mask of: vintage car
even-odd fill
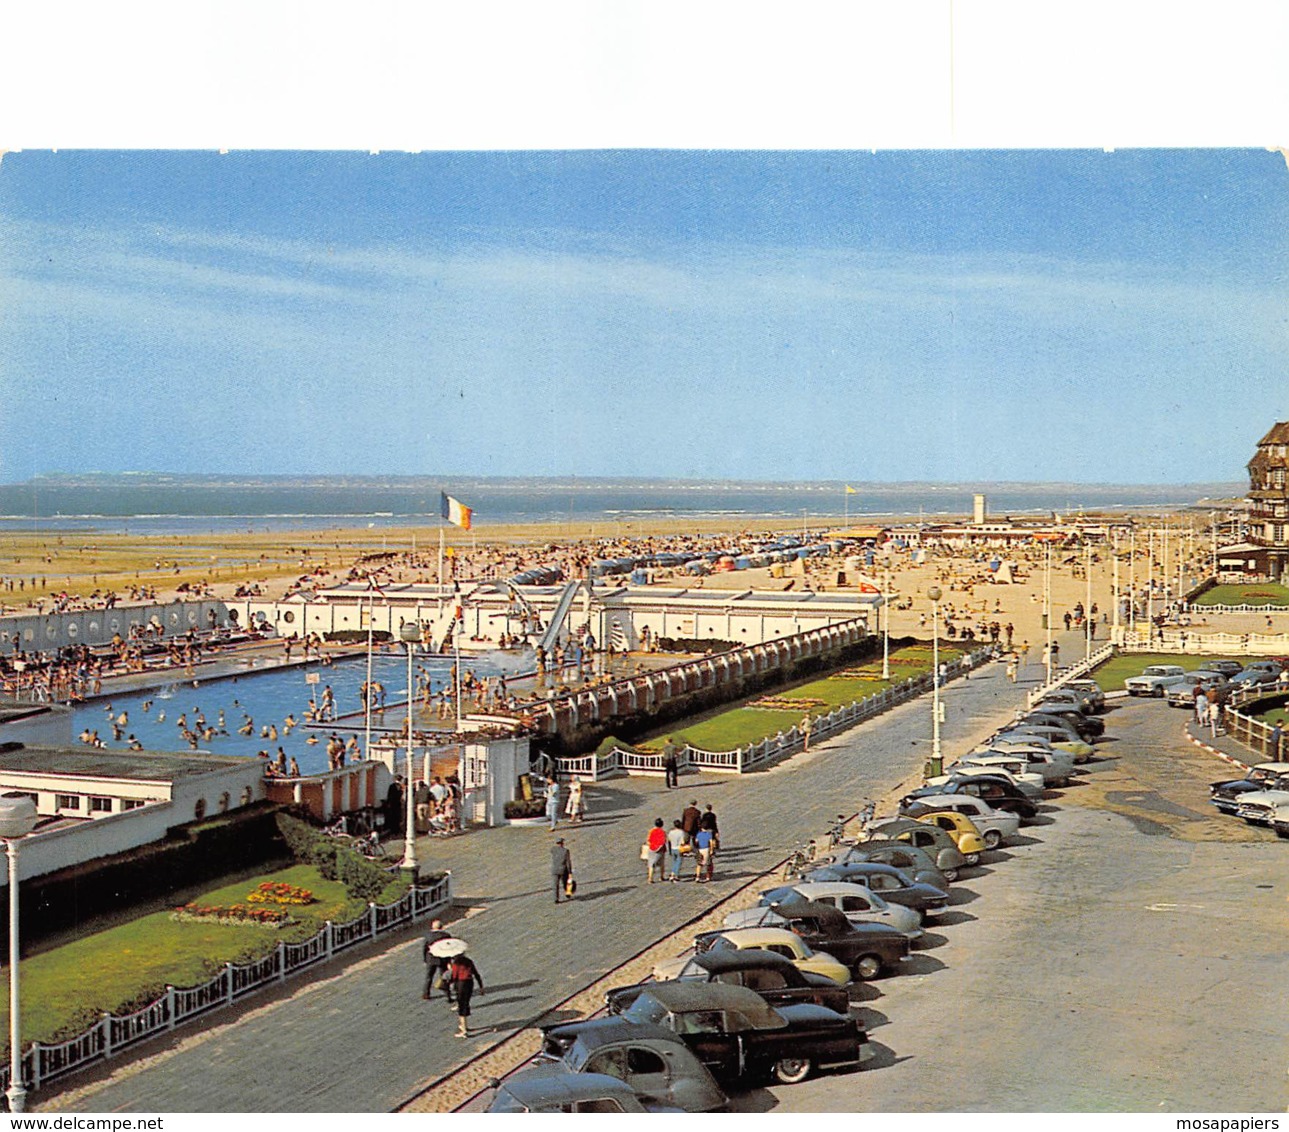
[[[1229,690],[1229,682],[1225,676],[1219,673],[1204,670],[1185,673],[1183,680],[1169,688],[1165,698],[1169,706],[1193,710],[1196,698],[1196,689],[1205,694],[1211,688],[1216,689],[1220,698],[1225,698]]]
[[[815,869],[870,863],[882,864],[897,868],[911,875],[916,882],[926,884],[947,892],[950,884],[949,878],[938,868],[930,854],[919,848],[895,840],[871,838],[831,856],[816,858]],[[843,876],[829,879],[845,879]]]
[[[1090,702],[1092,711],[1101,712],[1105,710],[1106,704],[1105,692],[1095,680],[1089,679],[1068,679],[1063,686],[1081,694]]]
[[[1218,660],[1206,660],[1203,665],[1204,669],[1211,672],[1219,673],[1229,679],[1237,674],[1246,667],[1242,662],[1231,659],[1220,659]]]
[[[876,862],[856,862],[828,866],[813,870],[802,877],[803,882],[813,883],[839,881],[860,884],[877,894],[890,904],[899,904],[921,913],[924,919],[944,909],[948,903],[947,890],[930,883],[917,881],[912,873],[892,866]]]
[[[829,979],[839,986],[846,986],[852,980],[847,966],[829,953],[814,948],[800,935],[781,926],[768,926],[706,932],[696,938],[694,948],[674,959],[661,961],[654,966],[652,974],[655,980],[666,981],[674,979],[693,954],[711,950],[742,950],[753,949],[766,950],[782,956],[795,964],[801,971],[814,973]]]
[[[950,811],[940,811],[911,819],[932,827],[937,827],[947,833],[956,844],[962,854],[967,865],[972,866],[979,864],[981,855],[987,847],[981,832],[970,818],[961,813]]]
[[[1281,787],[1278,782],[1272,786],[1265,786],[1259,790],[1242,794],[1237,804],[1236,814],[1249,824],[1273,826],[1276,819],[1277,808],[1289,802],[1289,788]]]
[[[1230,678],[1231,690],[1241,690],[1261,686],[1269,686],[1277,683],[1281,670],[1281,665],[1273,660],[1257,660],[1251,662],[1241,671]]]
[[[943,794],[923,796],[901,806],[901,815],[923,820],[938,814],[952,812],[965,816],[979,832],[987,849],[995,849],[1018,832],[1020,820],[1016,814],[995,810],[981,798],[964,795]]]
[[[1242,797],[1247,794],[1268,789],[1289,789],[1289,763],[1279,762],[1266,762],[1251,767],[1241,779],[1219,781],[1210,784],[1210,801],[1219,811],[1229,814],[1235,814]]]
[[[1038,807],[1009,777],[983,773],[977,774],[939,776],[938,785],[929,784],[913,791],[901,799],[901,806],[923,797],[938,795],[963,795],[977,797],[987,802],[993,809],[1014,814],[1023,822],[1035,818],[1038,813]]]
[[[959,845],[958,838],[936,825],[906,818],[896,817],[877,820],[868,827],[872,836],[903,841],[935,854],[938,866],[953,880],[952,874],[967,864],[966,855]],[[984,850],[983,841],[976,833],[975,846],[970,852],[977,854]]]
[[[1036,706],[1040,710],[1048,710],[1075,711],[1084,715],[1093,715],[1092,702],[1090,698],[1073,689],[1058,687],[1044,694]]]
[[[1127,678],[1124,682],[1124,689],[1132,696],[1151,696],[1163,699],[1168,689],[1182,682],[1186,674],[1186,670],[1178,665],[1158,664],[1147,666],[1140,675]]]
[[[774,1007],[750,989],[728,985],[678,982],[650,986],[619,1018],[630,1023],[667,1029],[685,1042],[718,1082],[739,1084],[771,1078],[785,1085],[805,1080],[813,1070],[860,1066],[867,1035],[854,1018],[809,1003]],[[557,1041],[582,1026],[595,1026],[596,1022],[559,1025],[544,1031],[545,1041]]]
[[[994,736],[986,746],[973,750],[968,757],[978,757],[982,755],[999,755],[1013,756],[1024,760],[1027,770],[1040,776],[1045,786],[1065,786],[1074,772],[1074,758],[1067,752],[1055,750],[1046,740],[1038,737],[1014,738]]]
[[[521,1071],[504,1081],[494,1081],[495,1095],[487,1111],[491,1113],[606,1113],[685,1112],[681,1107],[642,1100],[624,1080],[599,1073],[583,1073],[555,1072],[548,1074]]]
[[[1040,738],[1045,740],[1053,750],[1062,751],[1070,754],[1076,764],[1086,763],[1094,752],[1092,744],[1078,738],[1077,734],[1070,729],[1063,729],[1056,726],[1030,722],[1020,722],[1011,725],[996,733],[995,740],[1002,739],[1012,740],[1030,738]]]
[[[1029,770],[1027,760],[1019,756],[982,753],[964,756],[948,769],[951,774],[966,775],[983,772],[995,774],[1004,773],[1024,792],[1032,798],[1041,798],[1047,787],[1042,774]],[[928,786],[936,784],[934,779],[927,779]]]
[[[729,913],[724,919],[724,926],[731,927],[775,922],[773,918],[766,919],[758,915],[780,904],[803,901],[811,901],[832,906],[842,912],[852,924],[883,923],[895,928],[913,942],[922,936],[920,913],[899,904],[891,904],[862,885],[845,881],[809,882],[802,880],[790,885],[780,886],[762,893],[757,907]]]
[[[765,910],[784,920],[790,927],[788,934],[795,936],[811,948],[821,948],[847,966],[856,977],[869,981],[884,972],[894,972],[909,953],[910,943],[906,936],[896,929],[882,924],[853,925],[841,912],[830,906],[794,900]],[[721,946],[729,937],[743,931],[773,930],[751,928],[700,933],[694,940],[697,951]]]
[[[1020,719],[1027,721],[1048,723],[1073,729],[1077,737],[1090,743],[1105,732],[1105,721],[1099,717],[1057,704],[1038,706],[1024,714]]]
[[[674,981],[716,982],[747,987],[759,994],[773,1006],[807,1002],[845,1014],[849,1011],[849,991],[827,977],[799,969],[792,961],[779,954],[759,949],[716,949],[692,955],[679,970]],[[610,989],[605,996],[605,1004],[610,1013],[619,1013],[628,1007],[643,990],[656,983],[642,983]]]
[[[708,1069],[674,1033],[660,1026],[643,1026],[612,1016],[583,1024],[582,1031],[549,1041],[544,1030],[542,1050],[530,1064],[507,1081],[511,1087],[541,1077],[588,1073],[618,1078],[629,1086],[644,1105],[670,1105],[689,1113],[725,1110],[729,1102]]]

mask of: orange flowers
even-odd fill
[[[315,902],[316,898],[310,890],[281,882],[261,882],[245,899],[251,903],[265,903],[283,905],[305,905]]]

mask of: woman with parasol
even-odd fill
[[[465,941],[457,938],[446,938],[433,943],[430,948],[431,954],[447,960],[446,975],[456,1002],[459,1019],[459,1026],[456,1037],[469,1037],[468,1020],[471,1012],[470,1003],[476,982],[480,993],[484,992],[483,980],[476,966],[466,954],[468,946]]]

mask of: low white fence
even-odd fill
[[[231,1005],[266,986],[276,984],[359,943],[442,910],[451,902],[451,875],[447,874],[432,885],[413,887],[394,905],[369,904],[367,911],[349,923],[335,924],[329,921],[311,938],[299,943],[279,942],[272,953],[248,964],[227,963],[216,976],[204,984],[186,988],[167,986],[165,994],[141,1009],[123,1016],[104,1013],[99,1021],[75,1037],[59,1043],[33,1043],[23,1052],[22,1063],[26,1088],[33,1090],[116,1054],[136,1044],[217,1009]],[[11,1079],[8,1060],[0,1071],[0,1087],[7,1088]]]
[[[1260,633],[1248,633],[1242,634],[1201,632],[1190,628],[1169,627],[1161,631],[1157,629],[1151,634],[1143,627],[1133,631],[1121,630],[1122,638],[1118,648],[1126,652],[1181,652],[1210,654],[1231,653],[1278,656],[1289,655],[1289,633],[1270,634]]]
[[[688,745],[677,753],[680,766],[718,773],[742,774],[796,753],[804,748],[806,736],[798,725],[789,730],[755,743],[727,751],[708,751]],[[902,681],[864,699],[840,707],[811,720],[810,741],[820,741],[878,715],[895,705],[912,699],[932,689],[932,674],[928,672]],[[614,766],[620,773],[663,773],[662,756],[637,754],[618,748],[615,753],[621,756]],[[946,665],[946,681],[987,662],[994,654],[991,647],[976,650]],[[564,771],[566,764],[577,760],[560,760],[560,771]]]

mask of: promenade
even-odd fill
[[[212,1018],[205,1027],[147,1045],[129,1058],[30,1097],[35,1110],[85,1112],[388,1111],[498,1038],[531,1020],[782,860],[797,842],[820,834],[837,812],[855,813],[866,798],[882,799],[919,774],[930,751],[931,713],[925,697],[882,715],[773,768],[735,780],[712,775],[689,775],[671,792],[653,778],[615,779],[587,787],[588,817],[582,826],[563,825],[580,889],[574,902],[553,906],[547,863],[551,834],[544,828],[511,827],[417,844],[423,868],[453,870],[455,895],[466,917],[455,929],[468,941],[487,986],[471,1021],[479,1036],[454,1039],[455,1018],[441,1001],[421,1001],[420,930],[357,955],[279,992]],[[691,799],[714,805],[724,842],[714,884],[647,885],[638,848],[655,816],[670,822]],[[1019,685],[1006,681],[1003,664],[991,664],[944,690],[946,759],[976,742],[1017,709],[1042,672],[1033,649]],[[1066,656],[1079,656],[1078,633],[1058,635]]]

